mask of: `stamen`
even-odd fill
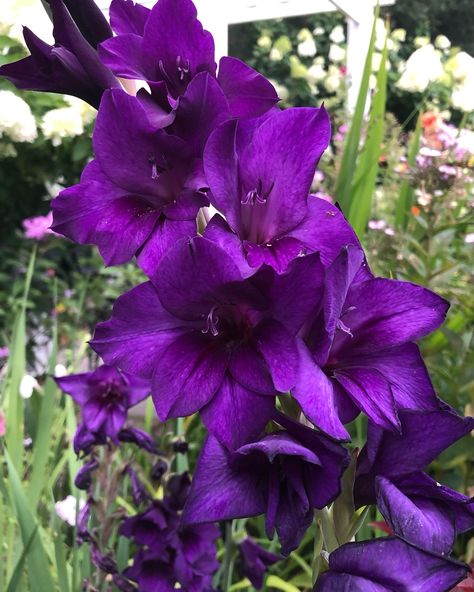
[[[189,60],[186,60],[186,64],[182,65],[183,60],[181,56],[177,56],[176,60],[176,64],[179,74],[180,81],[183,81],[186,75],[189,74],[190,70],[190,64]]]
[[[254,205],[257,203],[261,205],[265,204],[268,196],[273,188],[273,183],[266,196],[263,193],[263,185],[261,180],[259,179],[258,183],[256,188],[248,192],[245,197],[241,201],[241,205]]]
[[[346,325],[345,325],[341,319],[339,319],[336,324],[337,329],[338,329],[349,335],[352,339],[354,337],[352,333],[350,328]]]
[[[211,333],[215,338],[219,332],[217,326],[219,319],[215,314],[215,312],[218,307],[216,305],[211,308],[206,320],[206,324],[205,328],[200,331],[204,334]]]

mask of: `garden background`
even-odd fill
[[[375,273],[427,285],[452,303],[445,325],[421,344],[437,393],[462,414],[472,414],[474,406],[474,316],[473,287],[474,219],[474,19],[470,0],[399,0],[394,6],[384,9],[377,22],[366,82],[372,94],[372,110],[365,116],[360,108],[353,118],[345,109],[345,66],[346,36],[344,18],[337,13],[239,25],[230,29],[230,55],[241,58],[273,81],[284,106],[319,106],[323,101],[332,119],[333,138],[314,179],[313,192],[333,202],[338,202],[358,232]],[[51,94],[18,91],[5,80],[0,80],[0,375],[0,438],[8,438],[16,480],[17,505],[13,509],[4,484],[0,481],[0,590],[35,590],[23,569],[25,561],[39,561],[42,554],[29,555],[28,542],[38,527],[51,564],[54,587],[75,591],[92,569],[85,551],[74,546],[74,521],[59,502],[73,495],[79,507],[81,494],[71,483],[78,466],[71,444],[76,420],[72,402],[60,394],[49,375],[96,368],[98,361],[86,344],[96,323],[109,317],[113,300],[143,279],[141,272],[134,264],[105,268],[95,248],[76,245],[50,231],[50,201],[61,188],[76,183],[85,164],[91,157],[91,136],[96,112],[82,101]],[[202,439],[198,422],[188,419],[170,432],[157,425],[150,404],[134,420],[153,432],[169,455],[169,462],[184,467],[194,462]],[[2,1],[0,16],[0,65],[26,55],[19,24],[35,21],[35,10],[43,11],[39,0]],[[430,469],[435,478],[463,493],[474,495],[474,439],[465,438],[445,452]],[[273,579],[267,581],[268,589],[305,590],[311,587],[311,540],[306,538],[297,552],[270,569]],[[474,558],[474,537],[461,536],[455,554],[469,563]],[[361,539],[377,536],[376,514],[363,525]],[[186,455],[176,451],[176,439],[190,443]],[[249,589],[249,584],[236,578],[233,589]],[[117,505],[127,508],[126,496],[123,491]],[[251,528],[258,535],[263,526],[255,520]],[[106,590],[106,578],[94,583]],[[386,41],[385,26],[391,28]]]

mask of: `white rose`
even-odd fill
[[[336,44],[340,44],[345,42],[345,36],[343,27],[340,25],[336,25],[338,26],[334,27],[329,36],[330,40],[334,43]]]
[[[346,55],[346,51],[344,48],[334,44],[331,44],[329,52],[329,59],[334,62],[339,63],[337,62],[341,62],[345,59]]]
[[[397,83],[397,87],[410,92],[422,92],[428,87],[429,83],[434,81],[442,77],[444,72],[441,60],[433,45],[429,44],[416,50],[407,60],[404,71],[400,79]]]
[[[0,90],[0,138],[4,135],[8,136],[13,142],[33,142],[37,137],[37,128],[35,119],[28,104],[22,99],[12,92],[5,90]]]

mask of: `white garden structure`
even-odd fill
[[[347,73],[349,80],[349,86],[347,104],[349,110],[353,110],[356,102],[370,36],[376,0],[194,0],[198,10],[199,17],[206,29],[212,32],[215,40],[217,58],[228,54],[228,31],[230,25],[261,20],[293,17],[328,12],[341,11],[347,19],[348,38],[347,43]],[[99,5],[106,11],[111,0],[99,0]],[[395,0],[378,0],[381,6],[394,4]],[[141,0],[142,5],[153,6],[156,0]]]

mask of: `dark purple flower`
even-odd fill
[[[0,67],[0,75],[8,79],[19,89],[43,91],[72,95],[80,98],[97,108],[103,91],[109,88],[119,88],[120,84],[113,74],[100,60],[95,50],[84,37],[67,8],[63,0],[48,0],[53,17],[55,45],[51,46],[44,42],[25,26],[24,31],[24,38],[31,55],[16,62]],[[82,25],[92,26],[90,15],[91,10],[96,11],[88,0],[80,3],[72,2],[74,6],[73,12]],[[87,37],[101,35],[90,27],[86,33]],[[97,20],[94,16],[94,23],[97,24]]]
[[[159,481],[167,471],[169,467],[167,462],[163,459],[159,459],[153,466],[151,472],[151,479],[154,481]]]
[[[419,592],[423,591],[438,592],[446,592],[464,578],[468,569],[467,565],[448,558],[426,552],[395,537],[388,537],[368,541],[344,544],[329,556],[329,570],[319,577],[313,592]]]
[[[98,43],[104,41],[112,36],[112,31],[110,26],[101,10],[93,0],[63,0],[63,1],[74,21],[84,37],[92,47],[97,48]],[[49,4],[52,0],[47,0]]]
[[[246,276],[265,263],[283,272],[290,261],[302,253],[320,251],[323,264],[331,263],[342,247],[348,244],[359,244],[355,234],[337,208],[314,196],[308,197],[316,166],[330,139],[330,123],[326,110],[322,108],[294,108],[279,112],[267,114],[258,119],[225,122],[211,134],[204,153],[204,167],[211,192],[210,197],[212,204],[225,216],[226,222],[219,216],[214,217],[204,235],[218,243],[232,254]]]
[[[150,501],[150,496],[143,483],[141,482],[132,466],[129,465],[127,468],[127,472],[130,478],[131,487],[132,491],[132,497],[135,505],[140,505],[146,503]]]
[[[83,419],[86,429],[94,434],[102,434],[118,442],[118,434],[122,428],[127,417],[127,410],[148,396],[150,387],[149,381],[120,371],[110,366],[104,365],[92,372],[55,378],[59,387],[73,398],[75,402],[81,406]],[[83,449],[83,444],[77,447]]]
[[[121,264],[136,256],[141,267],[148,273],[153,273],[162,254],[181,237],[196,235],[196,215],[201,207],[209,203],[203,190],[207,185],[203,175],[201,162],[202,148],[210,130],[228,116],[226,100],[216,82],[205,74],[196,76],[189,86],[174,116],[164,115],[165,120],[160,126],[172,124],[166,131],[150,120],[150,114],[139,99],[118,90],[106,92],[101,103],[93,138],[95,158],[86,168],[79,184],[66,189],[53,201],[54,230],[81,244],[88,243],[96,244],[107,265]]]
[[[251,538],[247,538],[238,545],[242,560],[242,574],[249,579],[251,583],[255,588],[260,589],[263,585],[265,573],[268,567],[282,559],[282,556],[270,552],[258,545]]]
[[[109,554],[103,555],[100,550],[95,543],[92,543],[91,548],[91,556],[93,564],[101,570],[107,574],[113,574],[118,572],[117,564],[113,558]]]
[[[94,459],[84,464],[78,472],[75,478],[74,483],[77,488],[83,490],[88,490],[92,483],[92,473],[99,465],[96,459]]]
[[[314,508],[322,508],[333,501],[340,493],[340,478],[348,463],[348,453],[344,448],[323,435],[279,414],[277,421],[286,428],[264,436],[255,442],[242,446],[232,453],[226,450],[214,436],[209,436],[200,455],[183,515],[183,524],[207,522],[255,516],[266,513],[266,535],[271,538],[275,529],[282,545],[282,552],[285,556],[297,547],[312,521]]]
[[[216,65],[214,59],[214,42],[210,33],[204,30],[197,18],[196,8],[190,0],[159,0],[148,14],[141,11],[125,0],[115,0],[112,4],[111,13],[112,25],[119,34],[101,44],[99,52],[102,61],[118,76],[122,78],[147,81],[153,95],[167,95],[173,107],[196,75],[204,72],[216,78]],[[236,117],[261,115],[277,103],[278,97],[272,85],[260,74],[236,58],[225,57],[220,60],[217,80],[227,98],[232,115]]]
[[[151,454],[158,454],[158,450],[156,442],[152,436],[146,432],[138,428],[133,427],[129,427],[121,430],[118,434],[118,441],[132,443],[145,450]]]
[[[160,419],[189,415],[200,410],[205,426],[227,446],[235,448],[255,437],[261,432],[273,412],[276,392],[286,393],[296,382],[299,364],[295,335],[319,301],[323,272],[318,253],[294,260],[286,274],[278,275],[270,268],[263,269],[255,276],[244,281],[235,263],[220,247],[204,238],[181,241],[165,255],[151,281],[141,285],[119,298],[110,321],[98,325],[92,346],[107,362],[119,366],[132,373],[153,379],[152,394]]]
[[[92,432],[86,427],[85,423],[81,423],[78,427],[74,436],[73,445],[74,450],[77,455],[80,455],[81,451],[85,456],[89,454],[95,446],[107,444],[107,437],[105,433]]]
[[[427,550],[445,555],[450,553],[457,535],[474,527],[474,503],[471,499],[436,482],[422,471],[438,454],[473,428],[474,422],[473,418],[462,418],[450,409],[446,408],[431,412],[404,411],[400,413],[402,434],[385,433],[380,427],[369,425],[367,444],[359,456],[355,492],[357,505],[376,503],[391,529],[400,537]]]
[[[121,525],[119,531],[121,535],[131,539],[138,545],[146,546],[160,552],[165,549],[169,541],[170,532],[177,528],[178,520],[161,501],[155,500],[146,511],[125,519]]]
[[[89,498],[84,506],[80,511],[77,518],[76,527],[77,528],[76,535],[77,544],[81,545],[85,542],[91,540],[91,536],[88,530],[88,526],[91,513],[91,509],[93,504],[93,499]]]
[[[347,439],[349,435],[343,424],[353,419],[361,409],[372,422],[387,429],[400,430],[399,410],[404,408],[413,409],[437,409],[439,405],[418,348],[413,341],[427,335],[442,323],[449,305],[445,300],[423,287],[407,282],[378,278],[367,278],[363,251],[355,246],[345,247],[327,270],[323,304],[311,330],[305,335],[306,345],[300,344],[301,364],[298,383],[292,393],[299,402],[307,418],[328,434],[339,439]]]

